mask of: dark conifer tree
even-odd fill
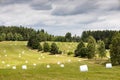
[[[45,42],[43,45],[43,51],[45,52],[49,52],[50,51],[50,47],[48,43]]]
[[[59,53],[59,49],[56,44],[57,43],[52,43],[51,46],[51,51],[50,49],[51,54],[58,54]]]
[[[27,46],[33,49],[38,49],[40,45],[39,41],[36,36],[37,35],[33,35],[33,37],[32,35],[28,41]]]
[[[78,57],[76,56],[83,57],[87,57],[87,48],[85,46],[83,41],[79,41],[81,42],[79,43],[76,50],[75,51],[75,56]]]

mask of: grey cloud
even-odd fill
[[[27,3],[33,0],[1,0],[0,5],[3,6],[14,4],[25,3]]]
[[[33,8],[31,9],[40,10],[48,10],[52,9],[52,4],[50,0],[42,0],[44,1],[40,0],[35,0],[29,5]]]
[[[98,9],[98,10],[107,11],[111,11],[120,10],[120,0],[99,0],[101,1],[97,1]]]
[[[103,11],[107,11],[120,10],[120,1],[118,0],[1,0],[0,5],[1,6],[9,5],[14,4],[20,4],[22,3],[30,5],[31,8],[35,10],[49,10],[53,9],[51,14],[54,15],[60,16],[73,15],[86,13],[98,11],[99,9],[99,13],[101,10],[101,12]],[[53,8],[52,6],[54,5],[55,7]]]
[[[99,14],[99,12],[103,12],[101,13],[105,12],[103,13],[110,11],[120,10],[120,1],[118,0],[65,0],[64,3],[63,2],[61,6],[60,4],[59,6],[59,2],[61,4],[61,3],[60,1],[56,2],[55,6],[56,4],[56,6],[52,13],[52,15],[60,16],[73,15],[80,14],[84,14],[93,12]]]
[[[30,5],[31,8],[35,10],[48,10],[52,9],[52,2],[51,4],[52,0],[3,0],[0,2],[0,6],[6,6],[16,4],[25,4]]]
[[[119,24],[120,18],[119,20],[120,14],[120,3],[117,2],[120,0],[2,0],[2,2],[0,2],[0,16],[1,20],[0,21],[0,25],[20,25],[35,26],[32,28],[39,29],[39,26],[40,27],[50,32],[50,33],[57,34],[63,34],[69,31],[71,31],[74,35],[75,31],[77,34],[80,34],[81,30],[95,30],[100,29],[98,30],[109,29],[120,29],[120,26],[114,26],[109,27],[105,26],[107,24]],[[103,25],[99,25],[102,24],[104,24]],[[82,25],[83,23],[83,27]],[[85,23],[85,27],[84,25]],[[38,27],[36,27],[37,25]],[[13,5],[14,4],[16,5]],[[44,10],[46,11],[43,11]],[[16,18],[17,17],[19,18]],[[89,25],[90,24],[92,25]],[[41,27],[42,26],[44,27]],[[53,32],[54,30],[54,33]]]
[[[69,1],[72,2],[66,6],[66,4],[64,7],[64,4],[60,6],[55,8],[52,13],[54,15],[64,16],[65,15],[73,15],[78,14],[87,13],[96,9],[97,5],[96,7],[96,1],[94,0],[80,0],[82,1],[76,0],[76,2],[74,2],[74,0]],[[73,6],[72,7],[72,8],[69,7]],[[69,3],[69,2],[68,1],[68,3]],[[72,3],[73,3],[73,4],[72,5]]]
[[[36,5],[34,4],[30,6],[33,8],[31,9],[40,10],[48,10],[52,9],[52,6],[49,4],[40,4],[42,5],[38,4]]]
[[[80,22],[78,23],[80,24],[88,24],[92,23],[97,22],[97,19],[96,18],[91,20]]]

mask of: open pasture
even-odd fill
[[[49,55],[49,53],[45,53],[39,52],[35,50],[28,49],[26,46],[27,42],[21,41],[8,41],[6,42],[0,42],[0,80],[120,80],[120,66],[112,66],[114,67],[110,69],[106,69],[104,65],[99,64],[95,64],[93,60],[89,60],[70,56],[62,55]],[[60,50],[69,51],[74,51],[75,48],[73,47],[77,46],[77,43],[60,43],[60,42],[56,44],[60,47]],[[85,63],[88,67],[88,72],[80,72],[80,68],[79,70],[80,65],[85,65]],[[24,64],[24,70],[22,67]],[[15,69],[12,67],[16,67]]]

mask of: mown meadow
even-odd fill
[[[99,64],[94,60],[90,60],[83,58],[79,58],[71,56],[66,55],[68,51],[69,52],[74,52],[75,49],[78,43],[70,42],[56,42],[56,43],[61,51],[62,49],[63,54],[61,55],[49,55],[49,53],[38,52],[37,50],[32,50],[26,47],[27,43],[26,41],[2,41],[4,42],[0,42],[0,80],[120,80],[120,66],[112,66],[114,67],[110,69],[106,69],[105,66],[105,64]],[[79,66],[84,64],[88,65],[88,72],[80,72]],[[20,67],[23,65],[27,65],[27,69],[25,70],[24,70]],[[12,69],[13,66],[16,66],[16,69]],[[59,66],[63,63],[64,67]],[[49,64],[50,68],[45,67]],[[47,42],[50,44],[53,42]],[[59,65],[58,63],[59,61]]]

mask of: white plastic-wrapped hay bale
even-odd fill
[[[112,68],[112,64],[110,63],[106,63],[106,68]]]
[[[10,67],[10,64],[5,65],[8,67]]]
[[[80,67],[80,71],[83,72],[87,72],[88,70],[88,66],[86,65],[81,65]]]
[[[27,59],[25,62],[26,63],[28,63]]]
[[[64,64],[61,64],[60,67],[64,68]]]
[[[69,59],[68,62],[71,62],[71,59]]]
[[[33,62],[33,66],[36,66],[38,64],[34,63]]]
[[[50,65],[45,66],[48,68],[50,68]]]
[[[22,69],[25,70],[27,69],[27,65],[22,65]]]
[[[2,64],[5,64],[5,61],[2,61]]]
[[[62,63],[60,62],[59,60],[57,63],[58,65]]]
[[[15,70],[16,68],[16,66],[14,66],[11,68]]]

